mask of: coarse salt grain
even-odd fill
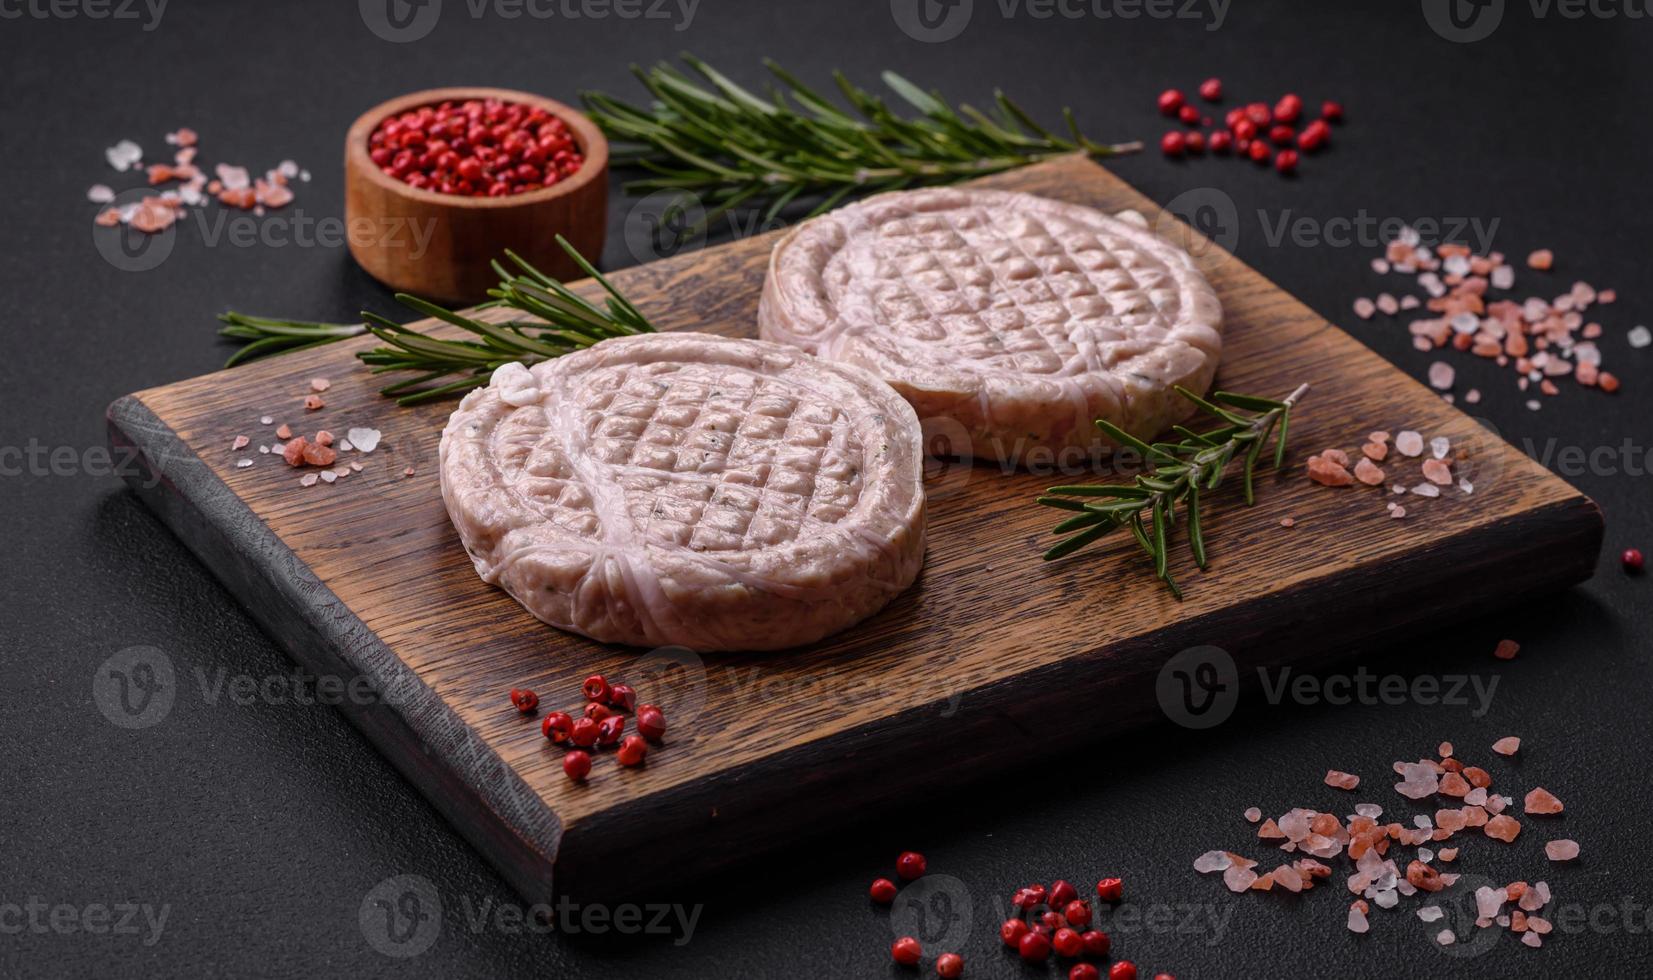
[[[1559,862],[1572,860],[1578,857],[1580,850],[1579,845],[1575,841],[1568,839],[1561,839],[1545,843],[1546,856],[1552,861]]]
[[[1517,753],[1521,744],[1521,738],[1512,736],[1506,736],[1496,741],[1492,746],[1492,751],[1505,756],[1511,756]]]
[[[1407,430],[1400,432],[1395,438],[1395,448],[1404,455],[1410,457],[1416,457],[1422,454],[1424,444],[1422,437],[1417,431]]]
[[[1251,807],[1244,811],[1243,817],[1250,823],[1257,823],[1261,818],[1261,810],[1256,807]]]
[[[249,458],[238,460],[236,464],[237,468],[247,468],[254,465],[254,461]]]
[[[1508,639],[1503,639],[1497,645],[1494,652],[1496,658],[1504,660],[1511,660],[1515,658],[1520,649],[1520,645],[1515,641]]]
[[[1653,332],[1643,325],[1638,325],[1630,330],[1627,335],[1627,340],[1632,348],[1644,348],[1653,343]]]
[[[1455,368],[1443,361],[1434,361],[1428,369],[1428,378],[1430,385],[1438,390],[1444,391],[1451,388],[1455,381]]]
[[[361,427],[354,427],[347,430],[346,439],[357,451],[364,453],[372,453],[377,447],[381,438],[381,432],[377,429]]]

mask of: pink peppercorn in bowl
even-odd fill
[[[607,225],[608,144],[598,127],[582,113],[559,102],[524,92],[490,88],[442,88],[413,93],[386,102],[361,115],[348,131],[345,154],[347,230],[351,255],[371,276],[393,289],[448,303],[479,302],[498,280],[489,263],[509,248],[554,277],[573,280],[582,274],[555,241],[560,234],[594,262],[602,250]]]

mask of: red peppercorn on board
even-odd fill
[[[131,485],[299,662],[319,674],[362,680],[343,704],[351,719],[527,897],[632,895],[878,813],[882,804],[990,776],[1037,752],[1164,717],[1154,690],[1161,666],[1181,649],[1210,644],[1227,649],[1241,666],[1302,662],[1379,646],[1422,628],[1587,579],[1598,558],[1603,526],[1597,506],[1258,274],[1164,215],[1151,202],[1093,163],[1073,157],[982,182],[1116,211],[1133,209],[1188,243],[1226,308],[1220,387],[1278,399],[1306,381],[1313,387],[1293,416],[1286,470],[1262,477],[1255,508],[1228,491],[1207,495],[1203,525],[1212,567],[1199,573],[1181,546],[1170,567],[1188,595],[1180,604],[1156,581],[1134,542],[1122,535],[1060,562],[1042,562],[1054,518],[1032,499],[1049,484],[1105,480],[1110,473],[1054,476],[937,462],[928,482],[930,539],[921,579],[870,620],[813,646],[770,654],[708,655],[611,647],[546,627],[476,576],[442,505],[434,458],[452,402],[398,409],[353,357],[370,342],[350,341],[137,393],[110,406],[110,441],[146,464]],[[659,327],[752,337],[771,234],[619,272],[611,278]],[[1476,478],[1474,491],[1413,500],[1405,520],[1391,518],[1386,487],[1315,485],[1304,476],[1307,457],[1373,429],[1446,437]],[[662,708],[668,730],[637,765],[620,765],[613,747],[596,746],[583,779],[564,774],[566,749],[541,736],[545,714],[582,715],[582,681],[593,673],[634,689],[636,702]],[[360,471],[310,487],[278,455],[255,452],[281,424],[297,432],[373,427],[383,434]],[[513,705],[512,690],[536,692],[530,712]],[[320,409],[303,407],[321,378]]]

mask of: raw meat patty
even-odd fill
[[[1110,217],[1093,209],[1019,193],[941,188],[883,194],[807,221],[785,235],[772,251],[759,312],[762,338],[792,344],[826,359],[865,367],[895,386],[925,422],[951,419],[956,454],[1039,466],[1094,457],[1111,448],[1092,421],[1105,418],[1141,438],[1151,438],[1192,415],[1192,406],[1170,389],[1177,383],[1203,395],[1211,383],[1221,351],[1221,304],[1188,255],[1135,222]]]
[[[489,385],[466,396],[442,432],[440,462],[443,500],[477,571],[547,623],[603,641],[640,645],[681,644],[701,651],[778,649],[814,641],[873,614],[914,581],[923,560],[925,517],[919,425],[913,411],[891,388],[861,369],[818,361],[789,346],[685,333],[620,337],[530,368],[514,363],[496,370]]]

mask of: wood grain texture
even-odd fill
[[[1287,474],[1265,477],[1254,509],[1221,492],[1211,500],[1205,528],[1213,566],[1199,574],[1181,547],[1172,562],[1188,601],[1172,600],[1125,537],[1058,564],[1039,560],[1055,515],[1030,501],[1053,477],[937,463],[930,484],[930,548],[920,581],[869,622],[815,646],[779,654],[710,655],[611,648],[546,627],[477,578],[443,510],[435,468],[436,441],[452,403],[397,410],[352,357],[366,342],[335,345],[135,394],[111,406],[111,439],[140,450],[156,475],[133,484],[296,658],[322,673],[366,676],[388,695],[351,716],[528,897],[625,895],[644,882],[691,876],[825,828],[898,795],[985,776],[1055,737],[1095,735],[1157,714],[1152,681],[1167,657],[1192,645],[1218,644],[1243,665],[1307,660],[1387,642],[1425,625],[1587,579],[1599,552],[1603,524],[1594,504],[1226,253],[1170,220],[1145,198],[1091,162],[1071,158],[997,177],[983,183],[1148,216],[1161,231],[1185,236],[1226,307],[1222,387],[1281,397],[1302,381],[1315,386],[1294,417]],[[561,774],[560,755],[505,699],[512,686],[538,690],[544,710],[577,706],[579,680],[594,671],[629,681],[666,710],[673,729],[642,770],[623,770],[605,754],[584,786]],[[612,278],[660,327],[752,336],[769,235],[624,271]],[[1414,502],[1411,519],[1390,520],[1382,489],[1324,489],[1302,478],[1302,459],[1324,446],[1352,449],[1371,428],[1449,436],[1467,454],[1476,492]],[[386,434],[361,475],[307,490],[278,458],[229,450],[235,434],[273,442],[265,413],[304,432],[372,424]],[[314,375],[332,379],[325,410],[306,414],[299,405]]]

